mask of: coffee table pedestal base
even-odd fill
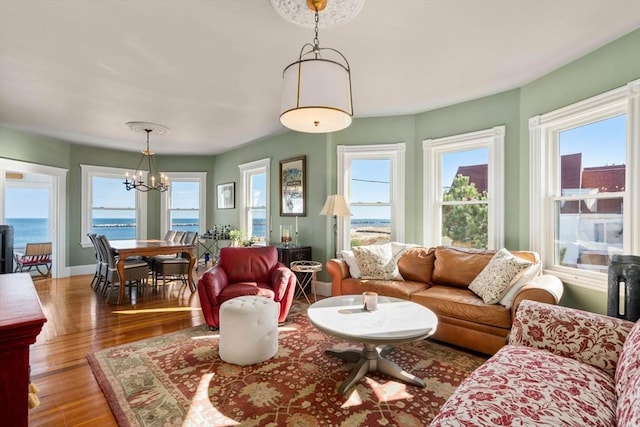
[[[376,345],[364,343],[361,352],[353,350],[340,350],[334,349],[326,350],[325,353],[355,364],[350,374],[341,385],[339,389],[340,393],[344,394],[369,372],[378,372],[397,379],[406,383],[424,388],[425,384],[423,380],[404,370],[394,362],[384,358],[393,350],[393,346],[384,346],[379,349]]]

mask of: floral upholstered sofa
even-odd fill
[[[640,321],[636,323],[592,313],[526,300],[519,305],[510,335],[509,343],[469,376],[446,402],[430,426],[617,426],[640,427]]]

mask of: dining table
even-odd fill
[[[192,293],[196,291],[196,287],[193,275],[193,269],[196,263],[195,244],[188,244],[179,242],[164,240],[114,240],[110,242],[111,247],[118,259],[116,264],[121,286],[119,288],[118,305],[123,301],[125,294],[125,286],[122,285],[125,281],[124,263],[127,258],[135,256],[151,257],[157,255],[180,254],[187,254],[189,258],[188,281],[189,287]]]

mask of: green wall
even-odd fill
[[[218,210],[215,205],[215,186],[221,183],[236,182],[236,197],[239,193],[239,164],[271,158],[271,215],[273,219],[272,240],[276,240],[280,224],[293,224],[293,218],[279,217],[279,164],[281,160],[305,155],[307,168],[307,215],[299,218],[299,243],[312,246],[314,260],[323,262],[330,257],[333,247],[331,218],[318,215],[327,195],[336,193],[336,149],[338,145],[406,143],[406,207],[405,218],[407,242],[422,244],[422,196],[423,192],[422,143],[423,139],[436,138],[485,129],[500,125],[506,125],[505,146],[505,245],[511,249],[527,249],[529,244],[529,144],[528,121],[530,117],[550,111],[625,84],[640,77],[640,28],[627,35],[520,88],[454,105],[413,115],[355,119],[353,124],[343,131],[327,135],[286,132],[256,141],[222,154],[213,156],[158,156],[159,168],[168,171],[203,171],[208,173],[207,190],[207,229],[214,224],[238,225],[239,209]],[[93,256],[91,250],[80,248],[80,164],[135,168],[139,154],[78,145],[0,127],[0,157],[69,168],[67,213],[68,231],[68,258],[70,266],[91,264]],[[606,293],[567,285],[562,304],[602,313],[606,312]],[[147,214],[150,237],[159,237],[159,196],[153,194],[148,201]],[[329,280],[324,270],[319,280]]]

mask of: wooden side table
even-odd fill
[[[278,256],[278,261],[290,268],[292,262],[296,261],[307,260],[312,260],[311,246],[277,246]]]

